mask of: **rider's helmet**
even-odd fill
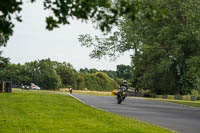
[[[125,80],[123,80],[123,84],[127,84],[127,81]]]

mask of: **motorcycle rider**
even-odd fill
[[[125,92],[125,96],[124,94],[123,101],[127,95],[128,88],[127,81],[125,79],[120,85],[119,90],[120,90],[117,94],[117,95],[121,95],[119,94]]]
[[[71,84],[69,90],[70,94],[72,94],[72,87]]]
[[[120,90],[128,92],[126,91],[128,91],[128,87],[127,82],[126,80],[123,80],[123,83],[120,84],[120,89],[119,87]],[[125,88],[125,90],[123,90],[121,89]]]

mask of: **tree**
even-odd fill
[[[102,72],[106,73],[108,76],[115,80],[119,77],[117,77],[117,72],[112,70],[103,70]]]
[[[120,78],[127,80],[131,79],[131,70],[129,65],[125,65],[121,64],[122,65],[117,65],[117,77]]]
[[[121,22],[119,26],[119,30],[115,32],[109,37],[104,39],[97,37],[93,38],[89,35],[81,35],[79,39],[83,46],[89,47],[94,46],[95,48],[91,54],[91,57],[100,58],[106,54],[111,57],[124,52],[131,49],[134,50],[134,54],[132,57],[132,64],[133,80],[134,86],[145,89],[149,89],[158,94],[187,94],[191,92],[191,89],[196,89],[199,84],[198,69],[200,66],[197,65],[200,57],[199,48],[200,50],[200,27],[198,18],[200,17],[199,11],[200,3],[198,0],[187,0],[183,1],[177,0],[161,0],[151,1],[145,0],[144,2],[153,7],[163,8],[162,9],[167,12],[166,16],[164,18],[157,20],[155,17],[154,21],[150,20],[145,16],[142,16],[134,21],[130,20],[129,17],[125,17]],[[191,65],[195,63],[195,66]],[[194,74],[194,71],[198,73]]]
[[[83,75],[85,84],[85,87],[87,87],[87,89],[92,90],[104,91],[108,91],[118,88],[118,84],[111,78],[105,73],[101,72],[95,72],[97,73],[89,74],[85,74]]]
[[[55,61],[53,62],[54,66],[54,70],[55,69],[57,74],[61,77],[62,81],[62,83],[64,86],[65,87],[70,85],[74,85],[75,83],[76,78],[77,74],[76,70],[75,70],[71,64],[65,62],[61,63]]]
[[[5,46],[9,38],[13,33],[13,28],[14,26],[13,21],[13,17],[15,14],[15,18],[17,21],[21,21],[21,16],[20,18],[19,13],[22,9],[21,6],[23,4],[22,1],[23,0],[18,1],[20,0],[9,0],[5,1],[1,0],[0,3],[0,47],[3,46]]]
[[[0,70],[0,80],[3,81],[12,81],[12,84],[17,85],[21,85],[19,84],[30,82],[29,80],[30,80],[29,78],[23,70],[24,70],[24,66],[20,64],[9,64],[11,63],[7,64],[4,68]]]
[[[39,74],[39,83],[37,83],[41,86],[43,87],[41,88],[50,89],[56,89],[62,86],[62,80],[54,68],[54,64],[53,63],[50,59],[45,59],[47,60],[41,60],[38,62]]]
[[[43,89],[56,89],[62,86],[62,80],[54,68],[54,66],[53,62],[49,59],[42,59],[44,60],[35,61],[26,63],[25,66],[25,68],[29,76],[32,80],[31,82],[36,84],[38,85]]]
[[[82,69],[81,67],[80,72],[81,73],[90,73],[90,74],[98,72],[98,70],[94,68],[89,69],[87,68]]]
[[[0,50],[0,71],[4,69],[3,68],[7,66],[10,62],[9,63],[9,58],[1,57],[1,53],[2,53]]]
[[[135,31],[141,31],[141,34],[138,35],[141,39],[143,43],[137,57],[134,58],[141,57],[138,59],[134,59],[137,63],[141,62],[140,68],[142,65],[145,69],[141,77],[143,81],[148,81],[150,82],[148,86],[151,89],[155,88],[154,92],[162,94],[168,94],[166,93],[177,94],[175,93],[183,94],[187,94],[191,92],[191,89],[195,89],[194,84],[187,79],[192,77],[188,75],[188,70],[192,67],[186,62],[195,56],[199,57],[199,51],[200,45],[199,35],[200,27],[199,23],[197,19],[199,16],[199,10],[200,2],[195,0],[191,1],[190,0],[184,1],[167,1],[163,1],[155,4],[168,10],[169,10],[167,17],[161,21],[155,22],[151,22],[142,18],[138,22],[141,28]],[[142,26],[143,28],[142,32],[141,30]]]
[[[88,68],[83,68],[85,69],[81,68],[80,71],[80,73],[89,73],[89,72]]]

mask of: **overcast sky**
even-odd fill
[[[46,24],[45,23],[45,17],[51,14],[43,9],[43,5],[42,1],[37,1],[39,2],[33,4],[27,3],[23,6],[23,10],[21,13],[23,21],[22,23],[16,23],[15,25],[14,34],[8,42],[7,47],[3,48],[3,57],[10,57],[12,63],[19,63],[23,64],[23,63],[32,61],[40,59],[44,59],[49,58],[56,61],[63,62],[68,62],[73,65],[75,69],[86,68],[84,67],[91,68],[95,68],[101,70],[116,70],[116,65],[121,64],[130,65],[130,53],[126,53],[122,56],[118,58],[115,62],[111,62],[108,60],[103,59],[99,60],[95,59],[90,59],[89,54],[92,50],[81,46],[78,40],[78,35],[83,34],[99,35],[100,31],[94,29],[90,23],[83,23],[80,21],[73,20],[70,25],[63,26],[53,31],[47,31],[45,28]]]

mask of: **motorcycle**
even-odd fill
[[[121,103],[125,98],[127,95],[127,88],[125,87],[121,87],[119,92],[117,92],[117,100],[118,104],[122,104]]]

